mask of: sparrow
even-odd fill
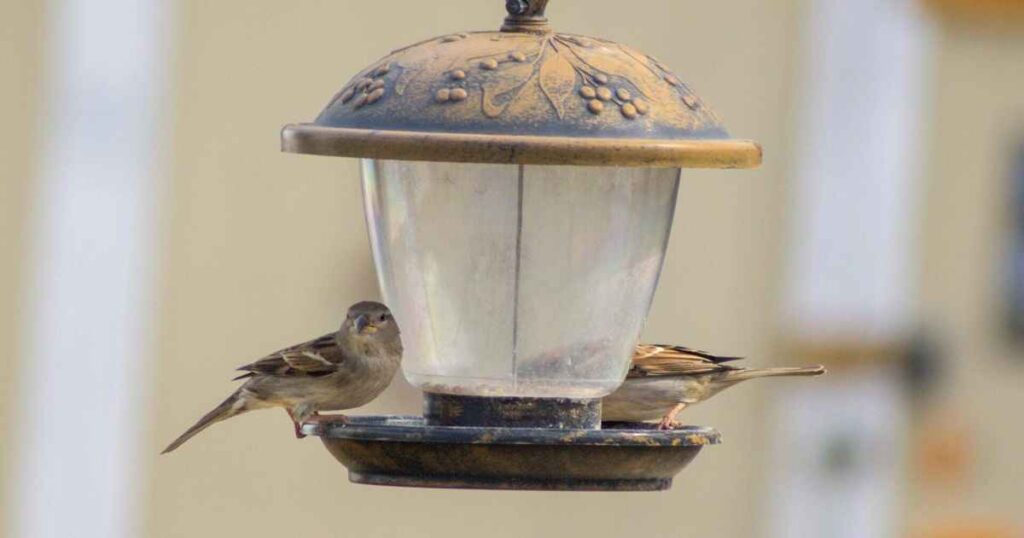
[[[300,429],[300,423],[319,420],[344,421],[345,415],[320,416],[318,412],[345,410],[365,405],[376,398],[389,386],[401,362],[402,348],[399,329],[390,311],[385,305],[374,302],[359,302],[350,307],[346,318],[338,330],[307,342],[283,349],[237,369],[246,372],[233,380],[247,380],[237,390],[165,448],[162,454],[171,452],[210,425],[252,410],[274,407],[284,407],[293,422],[297,438],[304,437]]]
[[[631,367],[623,384],[614,392],[602,399],[602,421],[637,422],[660,419],[658,429],[671,429],[677,426],[675,417],[688,406],[701,402],[742,381],[763,377],[784,376],[815,376],[827,373],[823,366],[803,367],[782,367],[759,369],[746,368],[728,364],[743,358],[722,356],[678,346],[640,344],[635,349]]]

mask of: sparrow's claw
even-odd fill
[[[290,409],[286,409],[286,411],[293,423],[294,428],[294,432],[297,439],[301,439],[307,436],[301,431],[302,423],[296,419],[295,413]]]
[[[315,414],[306,420],[307,423],[323,424],[326,423],[333,423],[348,424],[348,416],[341,414],[335,414],[325,415]]]
[[[667,430],[673,430],[682,425],[674,420],[667,420],[666,421],[667,417],[661,420],[658,425],[657,429],[662,431]]]
[[[673,430],[681,425],[675,421],[675,417],[688,405],[684,403],[679,403],[670,410],[661,420],[658,425],[658,430]]]

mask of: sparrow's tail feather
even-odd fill
[[[190,439],[194,436],[213,424],[227,419],[250,410],[245,401],[241,395],[241,391],[236,391],[219,405],[205,415],[164,449],[160,454],[166,454],[174,450]]]
[[[827,371],[822,365],[808,367],[779,367],[760,369],[747,369],[732,371],[727,374],[729,381],[740,381],[763,377],[790,376],[818,376],[826,373]]]

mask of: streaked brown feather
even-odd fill
[[[635,349],[632,366],[627,377],[631,378],[673,375],[692,375],[741,369],[724,363],[741,359],[741,357],[719,356],[706,352],[679,346],[640,344]]]
[[[709,352],[676,345],[652,344],[638,344],[635,349],[634,357],[660,356],[669,357],[675,356],[686,359],[694,357],[705,359],[715,363],[718,363],[742,360],[744,357],[734,356],[722,356],[713,354]]]
[[[307,376],[316,377],[326,375],[337,370],[339,364],[344,361],[345,355],[337,343],[336,334],[332,332],[328,334],[306,342],[280,350],[252,363],[241,366],[236,370],[248,372],[235,378],[235,380],[243,379],[257,374],[277,376]]]

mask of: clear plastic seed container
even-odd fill
[[[623,168],[441,163],[363,160],[363,187],[370,237],[384,299],[392,309],[401,328],[404,347],[403,371],[410,382],[427,392],[479,396],[597,398],[612,392],[623,380],[652,299],[661,270],[675,206],[679,177],[679,169]]]

